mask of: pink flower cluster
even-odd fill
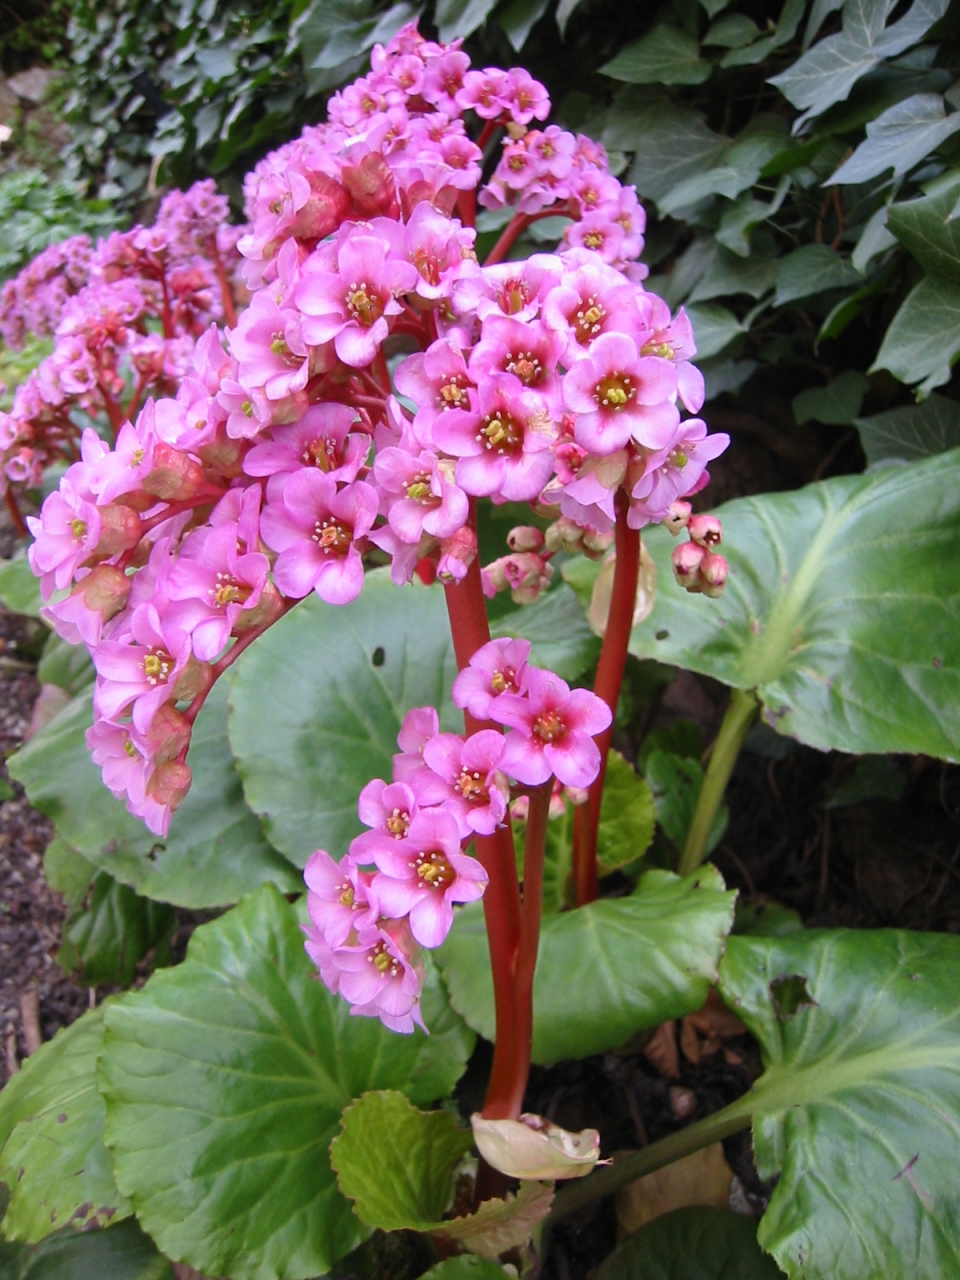
[[[472,219],[482,151],[467,133],[466,112],[479,116],[479,138],[505,127],[504,157],[530,136],[549,108],[544,89],[520,70],[472,72],[462,49],[425,42],[412,24],[373,53],[371,73],[331,100],[331,119],[261,161],[246,183],[248,227],[237,243],[252,299],[235,324],[221,331],[216,290],[236,232],[224,226],[225,207],[207,183],[167,199],[157,227],[110,237],[91,256],[91,284],[69,299],[58,324],[56,351],[21,391],[5,430],[18,449],[25,401],[72,465],[31,526],[31,565],[42,580],[48,619],[68,641],[87,643],[98,671],[90,743],[108,785],[161,835],[188,787],[190,728],[213,682],[260,633],[311,591],[330,604],[348,604],[363,590],[365,556],[389,557],[393,579],[462,580],[477,554],[475,500],[526,502],[553,519],[548,530],[518,526],[508,555],[487,568],[484,585],[529,603],[550,583],[550,557],[559,549],[603,554],[619,511],[636,527],[660,520],[678,529],[728,437],[708,434],[697,413],[704,397],[690,324],[615,265],[622,260],[570,231],[562,252],[501,261],[532,216],[518,207],[491,262],[477,263]],[[586,697],[547,673],[534,672],[482,714],[509,728],[500,767],[526,786],[551,776],[579,788],[593,758]],[[624,232],[617,254],[638,253],[642,240],[636,195],[609,175],[601,148],[548,126],[533,149],[560,185],[552,206],[583,226],[600,211]],[[104,407],[117,419],[113,446],[62,418],[65,403]],[[149,389],[172,390],[123,417],[124,361],[137,371],[132,405]],[[23,467],[35,467],[39,435],[32,435]],[[613,206],[632,218],[629,236]]]
[[[46,468],[56,461],[76,459],[82,420],[95,419],[107,434],[115,434],[126,418],[133,416],[147,394],[174,393],[191,367],[195,341],[233,305],[227,276],[236,267],[239,229],[228,226],[228,203],[210,180],[198,183],[186,193],[173,192],[162,201],[155,226],[110,235],[93,248],[86,236],[79,236],[44,251],[0,293],[0,333],[9,346],[19,347],[27,333],[54,336],[54,350],[16,391],[11,413],[0,413],[0,494],[11,484],[29,488],[39,486]]]
[[[508,730],[483,729],[467,737],[441,732],[434,708],[418,708],[407,714],[399,735],[391,783],[376,779],[362,789],[358,815],[369,830],[355,839],[339,864],[322,849],[311,856],[305,871],[310,919],[307,948],[328,988],[351,1002],[353,1014],[379,1017],[391,1029],[407,1033],[423,1023],[418,1001],[424,976],[420,949],[440,946],[453,924],[453,905],[480,899],[488,879],[481,862],[463,851],[477,835],[489,835],[509,819],[510,781],[534,788],[555,779],[572,787],[587,787],[597,775],[601,758],[593,736],[607,728],[612,717],[605,703],[586,689],[571,689],[554,673],[528,666],[530,644],[522,640],[494,640],[479,650],[454,684],[453,701],[476,718],[493,722]]]

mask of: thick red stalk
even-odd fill
[[[518,237],[533,223],[544,218],[564,215],[567,211],[569,205],[565,202],[531,214],[516,214],[507,225],[485,261],[484,267],[501,263]]]
[[[520,899],[511,826],[507,824],[491,835],[475,837],[476,854],[490,878],[483,902],[492,966],[496,1019],[496,1034],[493,1064],[483,1114],[489,1118],[516,1118],[520,1108],[516,1101],[518,1079],[526,1080],[530,1060],[523,1061],[517,1041],[517,1016],[515,996],[516,963],[520,946]],[[479,559],[473,561],[463,582],[444,587],[458,669],[466,667],[474,653],[491,639],[480,577]],[[465,725],[468,735],[486,728],[498,728],[490,722],[478,721],[465,712]]]
[[[529,807],[526,826],[523,872],[523,889],[520,944],[517,957],[515,986],[517,1063],[514,1074],[510,1114],[512,1119],[521,1113],[531,1059],[533,1027],[533,985],[539,945],[542,902],[545,850],[552,779],[529,794]]]
[[[216,237],[212,238],[212,254],[220,287],[225,321],[228,328],[235,328],[237,323],[237,314],[232,292],[216,242]]]
[[[622,489],[617,496],[617,516],[615,530],[615,547],[616,559],[609,615],[596,675],[594,690],[615,715],[625,668],[628,644],[633,624],[640,559],[640,533],[627,525],[627,499]],[[574,822],[573,873],[576,902],[579,907],[598,898],[597,839],[607,760],[613,729],[612,725],[596,738],[601,757],[600,770],[589,790],[587,803],[578,808]]]
[[[12,520],[19,536],[24,537],[28,535],[28,529],[27,527],[13,491],[8,487],[5,493],[5,501]]]

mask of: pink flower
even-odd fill
[[[457,98],[464,86],[464,79],[470,65],[470,58],[465,54],[456,50],[444,51],[440,56],[431,58],[427,65],[421,93],[424,100],[452,117],[459,114]]]
[[[393,776],[395,781],[414,785],[420,781],[423,774],[430,774],[423,762],[423,751],[427,742],[439,732],[439,720],[437,712],[433,707],[412,708],[404,718],[397,740],[401,752],[393,756]]]
[[[132,705],[133,726],[143,735],[149,731],[154,715],[163,703],[191,697],[206,684],[208,670],[193,662],[190,639],[186,632],[163,623],[154,605],[144,604],[133,611],[128,624],[128,640],[102,640],[93,655],[99,679],[95,690],[94,704],[97,714],[108,720],[114,720]]]
[[[352,407],[337,403],[318,403],[310,406],[300,420],[294,424],[274,428],[269,441],[254,446],[243,458],[244,474],[257,477],[298,470],[302,467],[316,467],[341,483],[354,481],[369,452],[371,439],[364,432],[350,430],[357,421],[357,413]]]
[[[523,689],[531,646],[528,641],[521,639],[496,639],[483,646],[473,654],[467,667],[460,672],[454,682],[451,696],[455,706],[465,710],[476,720],[492,719],[491,708],[502,694],[517,694]]]
[[[128,799],[132,811],[142,808],[146,794],[146,786],[153,769],[153,761],[144,741],[132,726],[116,725],[100,718],[86,732],[86,742],[94,763],[102,768],[103,782],[117,799]]]
[[[374,475],[380,488],[389,525],[403,542],[417,544],[424,532],[439,538],[449,537],[466,523],[469,513],[468,499],[462,489],[458,488],[453,479],[454,463],[439,461],[435,453],[425,450],[413,456],[400,448],[387,448],[380,452],[375,460]]]
[[[488,68],[484,70],[470,70],[463,76],[463,86],[456,94],[456,105],[462,111],[473,109],[480,118],[487,120],[497,119],[511,104],[512,83],[509,74],[497,68]]]
[[[320,345],[333,340],[338,357],[347,365],[360,368],[371,363],[389,331],[388,317],[399,315],[402,310],[394,295],[414,288],[419,272],[409,263],[389,258],[383,241],[379,237],[354,233],[338,245],[336,273],[318,263],[321,274],[306,274],[294,290],[294,302],[303,314],[301,329],[304,340],[312,345]]]
[[[331,604],[347,604],[358,597],[363,587],[363,564],[354,540],[369,533],[377,513],[378,503],[375,490],[368,484],[358,481],[338,491],[335,480],[318,470],[303,470],[287,477],[280,501],[268,503],[261,516],[261,531],[266,544],[279,553],[274,568],[274,577],[279,590],[291,598],[300,599],[314,589],[321,598]]]
[[[553,776],[569,787],[588,787],[594,780],[600,767],[600,754],[593,737],[610,726],[612,718],[609,708],[601,699],[585,689],[572,689],[552,672],[531,668],[526,673],[524,695],[504,694],[493,702],[490,709],[491,718],[509,727],[502,763],[503,770],[525,785],[540,785]]]
[[[336,970],[339,994],[354,1006],[350,1012],[356,1016],[378,1017],[392,1031],[411,1034],[415,1024],[426,1030],[420,1009],[420,993],[425,974],[423,968],[412,962],[414,947],[406,921],[383,921],[380,927],[362,931],[357,946],[337,948],[327,959],[327,971]],[[329,987],[328,975],[321,966],[321,974]]]
[[[488,884],[486,872],[477,860],[460,852],[459,828],[454,816],[442,809],[422,810],[412,822],[407,836],[393,848],[386,842],[373,852],[379,872],[373,879],[373,891],[384,914],[395,919],[409,915],[410,930],[418,943],[429,948],[440,946],[453,924],[452,903],[478,900]]]
[[[44,501],[39,519],[27,516],[28,526],[35,539],[28,552],[30,565],[36,575],[41,577],[41,587],[45,599],[49,599],[54,590],[61,590],[70,585],[78,568],[94,554],[99,544],[102,531],[102,518],[97,506],[78,489],[68,476],[64,476],[57,491],[50,494]]]
[[[131,580],[118,568],[107,565],[99,565],[85,575],[67,598],[41,610],[41,615],[48,624],[54,627],[60,637],[72,644],[84,643],[91,649],[99,644],[105,623],[118,614],[125,605],[131,590]]]
[[[566,407],[578,415],[574,430],[576,441],[590,452],[604,454],[614,453],[632,440],[644,448],[655,450],[664,448],[673,438],[680,417],[672,398],[676,395],[676,370],[672,363],[659,357],[639,357],[634,340],[624,334],[609,332],[603,334],[592,343],[586,356],[574,365],[564,377],[563,396]]]
[[[440,448],[460,459],[456,469],[456,481],[467,493],[481,496],[492,495],[510,501],[528,501],[537,498],[554,471],[551,446],[556,437],[556,428],[545,398],[536,392],[526,390],[514,375],[498,375],[486,379],[480,389],[480,430],[467,429],[463,422],[454,424],[443,418],[434,425],[434,439]]]
[[[309,892],[307,902],[310,918],[323,937],[328,946],[335,948],[345,944],[352,933],[375,927],[379,916],[379,908],[370,888],[373,876],[361,870],[348,854],[338,865],[324,850],[318,850],[309,858],[304,871],[304,878]]]
[[[497,372],[514,375],[524,386],[545,396],[552,406],[560,407],[560,381],[556,371],[563,347],[562,339],[537,321],[522,322],[510,317],[493,315],[484,320],[480,339],[471,353],[468,366],[471,375],[477,384]]]
[[[258,610],[270,568],[268,558],[258,552],[239,553],[238,528],[232,521],[210,528],[196,530],[184,542],[168,579],[169,598],[173,603],[167,612],[168,624],[191,634],[194,654],[202,661],[213,661],[222,651],[234,630],[240,626],[243,613]]]
[[[447,733],[437,734],[424,747],[424,763],[447,784],[448,790],[442,807],[457,820],[461,838],[466,839],[474,833],[489,835],[504,821],[510,792],[506,778],[499,768],[504,749],[504,737],[499,731],[483,730],[465,740],[458,735]]]
[[[433,447],[433,430],[440,419],[466,431],[475,431],[479,423],[478,395],[463,356],[450,342],[441,339],[431,344],[424,353],[410,356],[397,367],[395,380],[398,391],[413,401],[417,409],[413,424],[415,434],[425,447]]]
[[[631,489],[632,502],[629,520],[631,527],[640,527],[639,520],[646,519],[660,520],[675,501],[697,490],[706,471],[707,464],[725,451],[729,444],[729,436],[723,432],[708,435],[705,423],[699,419],[687,419],[678,425],[675,439],[666,451],[651,458],[651,466]]]
[[[528,124],[534,117],[540,120],[546,119],[550,112],[550,100],[546,88],[537,81],[523,67],[513,67],[509,73],[510,81],[510,109],[512,117],[517,123]]]
[[[268,400],[282,400],[293,392],[304,390],[309,374],[308,352],[301,335],[300,315],[295,308],[277,306],[265,290],[254,295],[251,304],[240,316],[236,329],[230,332],[228,340],[231,352],[239,362],[238,380],[247,390],[262,389]]]

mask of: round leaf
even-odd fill
[[[130,994],[110,1010],[99,1081],[108,1106],[107,1131],[119,1182],[133,1201],[140,1220],[166,1254],[208,1275],[243,1280],[300,1280],[325,1272],[368,1234],[337,1188],[327,1153],[345,1105],[369,1089],[398,1088],[419,1103],[447,1094],[462,1072],[473,1043],[471,1035],[449,1008],[435,976],[424,993],[423,1010],[432,1034],[394,1035],[375,1020],[350,1016],[350,1006],[325,990],[306,955],[294,908],[270,885],[193,934],[185,963],[156,973],[142,991]]]
[[[364,1223],[386,1230],[410,1229],[424,1231],[438,1225],[453,1198],[453,1171],[473,1145],[472,1132],[460,1128],[454,1116],[446,1111],[422,1112],[413,1107],[402,1093],[384,1090],[368,1093],[346,1108],[342,1118],[342,1131],[331,1143],[331,1159],[341,1192],[355,1202],[357,1215]]]
[[[110,1156],[103,1142],[105,1110],[95,1079],[96,1058],[102,1044],[105,1005],[87,1013],[34,1053],[0,1093],[0,1179],[12,1193],[2,1227],[7,1240],[35,1243],[62,1226],[102,1225],[132,1213],[129,1201],[117,1191]]]
[[[0,1280],[175,1280],[171,1264],[160,1255],[152,1241],[140,1228],[134,1218],[129,1219],[106,1230],[82,1232],[69,1228],[55,1233],[33,1247],[0,1244]]]
[[[620,1047],[636,1032],[697,1010],[706,998],[732,919],[735,894],[725,892],[721,876],[711,865],[685,880],[663,870],[646,873],[633,896],[599,901],[575,910],[544,918],[534,988],[533,1061],[540,1063],[583,1057]],[[493,1041],[495,1028],[492,983],[482,912],[478,904],[458,911],[452,932],[437,955],[454,1006],[477,1032]]]
[[[397,734],[404,714],[412,707],[430,705],[441,708],[446,728],[462,730],[462,721],[448,699],[456,672],[442,588],[396,588],[384,572],[369,573],[362,596],[348,607],[331,607],[312,595],[273,627],[241,660],[231,697],[230,736],[249,805],[260,815],[272,843],[301,867],[313,851],[322,847],[338,858],[362,828],[356,813],[361,789],[374,777],[390,778]]]
[[[167,839],[157,837],[102,785],[100,770],[91,761],[84,735],[92,720],[91,696],[88,692],[73,700],[9,761],[10,774],[23,783],[32,804],[54,820],[60,837],[92,863],[145,896],[196,909],[231,904],[268,879],[287,892],[303,888],[299,873],[267,843],[257,819],[244,803],[240,779],[234,767],[227,740],[227,677],[216,684],[196,721],[189,759],[194,772],[192,789],[173,818]]]
[[[659,1217],[630,1236],[609,1256],[595,1274],[597,1280],[757,1280],[776,1280],[782,1274],[772,1259],[764,1255],[757,1242],[756,1224],[751,1219],[724,1209],[694,1207],[679,1209]]]
[[[736,500],[718,509],[726,530],[723,551],[732,567],[725,594],[719,601],[685,592],[673,580],[669,562],[673,540],[657,529],[647,539],[658,566],[660,587],[654,614],[631,634],[631,652],[692,669],[740,689],[756,689],[770,721],[780,731],[819,748],[859,752],[921,752],[954,760],[960,758],[960,603],[954,553],[960,529],[960,449],[932,459],[861,477],[838,477],[795,492]]]
[[[939,1280],[955,1273],[960,1249],[960,1201],[956,1176],[960,1075],[960,940],[951,936],[888,931],[805,931],[778,938],[733,937],[721,968],[721,993],[760,1042],[767,1070],[743,1101],[754,1114],[754,1149],[761,1177],[780,1176],[759,1229],[759,1240],[793,1280],[855,1280],[882,1275],[885,1280]]]

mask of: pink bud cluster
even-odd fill
[[[227,225],[228,205],[210,180],[198,183],[186,193],[173,192],[162,201],[155,227],[114,233],[93,247],[84,235],[45,250],[0,292],[0,333],[8,346],[19,347],[28,333],[54,336],[54,350],[16,391],[11,413],[0,413],[0,494],[12,483],[27,488],[39,486],[46,468],[57,461],[76,459],[82,418],[93,418],[115,434],[125,419],[133,416],[147,394],[173,394],[190,369],[196,339],[230,307],[228,275],[236,268],[238,229]]]
[[[462,581],[477,553],[475,500],[528,502],[554,518],[544,536],[530,525],[515,529],[511,554],[486,571],[487,590],[509,587],[520,602],[532,601],[550,580],[549,558],[559,549],[603,554],[620,508],[634,527],[675,518],[677,504],[707,484],[707,466],[728,444],[694,417],[704,398],[689,321],[642,288],[625,255],[641,250],[642,221],[635,195],[609,174],[602,147],[559,130],[527,128],[549,111],[545,91],[522,70],[472,72],[462,49],[425,42],[412,24],[373,53],[371,73],[331,99],[330,118],[260,162],[245,184],[248,225],[237,243],[252,298],[235,325],[220,330],[211,273],[225,264],[223,206],[207,184],[167,199],[157,228],[111,237],[93,252],[90,285],[69,300],[58,324],[56,352],[21,390],[27,398],[75,373],[74,403],[121,410],[117,380],[128,357],[141,372],[135,390],[174,388],[116,423],[112,447],[92,429],[60,439],[71,466],[30,527],[36,539],[29,553],[59,634],[90,648],[97,673],[91,745],[108,785],[161,835],[190,783],[186,757],[192,724],[213,682],[262,631],[312,591],[329,604],[348,604],[363,590],[365,556],[388,557],[395,582],[436,575],[447,584]],[[509,727],[500,768],[526,786],[554,777],[580,788],[594,758],[587,702],[552,675],[531,671],[528,685],[505,691],[488,717]],[[472,218],[482,152],[467,132],[466,113],[479,116],[479,138],[506,129],[499,172],[510,170],[519,144],[537,158],[540,212],[564,212],[580,227],[601,214],[624,232],[616,257],[570,230],[561,252],[500,261],[530,218],[534,191],[502,181],[514,215],[492,263],[477,263]],[[180,268],[198,287],[174,288]]]
[[[305,871],[310,919],[307,948],[329,989],[350,1001],[353,1014],[378,1017],[395,1031],[411,1032],[415,1024],[423,1026],[419,1000],[424,973],[420,951],[441,945],[453,924],[453,905],[480,899],[489,879],[481,863],[464,851],[476,835],[490,835],[507,820],[512,780],[526,786],[541,786],[552,778],[574,787],[588,787],[599,771],[600,755],[593,736],[609,726],[612,715],[604,702],[586,689],[572,689],[554,673],[529,666],[530,643],[522,640],[495,640],[480,649],[454,683],[453,702],[474,716],[507,729],[483,729],[467,737],[439,731],[438,713],[430,706],[408,712],[399,735],[391,783],[375,779],[359,794],[359,816],[368,830],[355,839],[339,864],[321,849],[311,856]]]
[[[722,522],[715,516],[708,514],[690,515],[688,506],[687,510],[679,512],[679,520],[687,530],[690,540],[675,547],[672,552],[672,565],[677,582],[691,593],[701,593],[713,598],[719,597],[724,590],[729,570],[728,561],[714,550],[723,540]]]

